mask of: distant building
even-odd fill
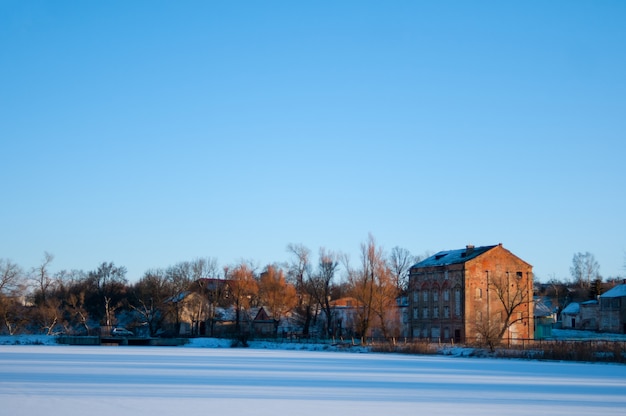
[[[578,329],[593,331],[597,331],[599,328],[599,304],[598,300],[588,300],[590,301],[580,302],[580,324]]]
[[[440,252],[412,266],[409,278],[410,329],[412,338],[461,342],[483,341],[487,338],[500,337],[500,339],[532,339],[534,331],[533,322],[533,281],[532,266],[511,253],[501,245],[477,247],[469,245],[462,249]]]
[[[563,329],[577,329],[576,325],[580,323],[580,304],[577,302],[570,302],[561,312],[561,325]]]
[[[333,318],[332,323],[333,327],[331,333],[338,338],[349,336],[354,336],[356,324],[359,312],[362,308],[357,299],[350,297],[344,297],[339,299],[331,301],[330,304]]]
[[[617,333],[626,333],[626,284],[620,284],[600,296],[600,322],[599,329],[600,331]]]

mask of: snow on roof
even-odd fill
[[[552,315],[552,312],[550,308],[542,302],[535,302],[534,309],[534,316],[537,317],[541,317],[548,316]]]
[[[626,284],[621,284],[617,286],[616,286],[600,296],[602,298],[609,298],[626,297]]]
[[[454,264],[463,263],[476,257],[497,246],[493,245],[491,246],[484,246],[478,247],[468,246],[463,249],[444,251],[439,252],[432,256],[414,265],[413,267],[425,267],[442,266]]]
[[[177,303],[182,301],[191,293],[188,291],[184,291],[169,297],[170,298],[166,299],[166,302]]]
[[[580,304],[576,302],[572,302],[564,308],[561,312],[562,314],[571,315],[578,314],[580,311]]]

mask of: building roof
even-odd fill
[[[580,304],[576,302],[573,302],[569,304],[561,311],[561,314],[571,315],[575,315],[579,313],[580,313]]]
[[[476,247],[469,245],[462,249],[445,251],[441,251],[430,257],[414,265],[413,267],[425,267],[446,266],[448,265],[464,263],[498,246],[496,245]]]
[[[550,308],[542,302],[535,302],[534,307],[534,316],[537,317],[544,317],[551,316],[553,312],[552,312]]]
[[[621,284],[616,286],[600,296],[602,298],[609,298],[626,297],[626,284]]]

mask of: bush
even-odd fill
[[[373,343],[370,349],[374,352],[389,352],[393,353],[416,354],[434,355],[438,353],[439,345],[437,344],[426,341],[416,341],[408,342],[409,341],[403,343],[385,342]]]

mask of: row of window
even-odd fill
[[[411,275],[411,280],[423,281],[426,280],[431,281],[435,281],[448,280],[452,278],[455,279],[460,279],[463,277],[463,273],[459,271],[453,272],[449,272],[448,270],[444,270],[446,271],[438,272],[419,273],[417,274]]]
[[[442,312],[440,313],[440,309],[438,306],[434,306],[432,309],[428,307],[422,307],[420,312],[420,307],[413,307],[413,319],[437,319],[442,318],[447,319],[451,317],[450,310],[450,306],[444,306],[441,310]],[[461,309],[459,304],[459,307],[455,307],[454,312],[455,317],[461,317]]]
[[[441,291],[434,289],[436,290],[415,290],[413,293],[413,314],[415,319],[418,319],[420,306],[422,309],[422,318],[429,318],[429,310],[432,308],[433,317],[439,317],[440,295],[443,301],[443,305],[444,317],[449,317],[449,311],[447,316],[445,310],[449,310],[449,305],[445,304],[451,302],[450,289],[445,289]],[[461,288],[454,288],[453,290],[454,304],[453,302],[455,316],[461,316]]]
[[[450,340],[452,333],[449,327],[444,327],[443,329],[437,326],[433,326],[433,327],[413,328],[413,337],[418,338],[429,338],[434,340],[441,339],[445,341]],[[456,331],[460,334],[459,330]]]
[[[434,306],[432,309],[432,316],[431,313],[431,309],[428,307],[423,307],[420,315],[420,307],[413,307],[413,319],[428,319],[432,317],[434,319],[445,318],[450,318],[450,307],[446,305],[442,309],[442,316],[440,316],[440,310],[438,306]],[[455,314],[458,318],[461,315],[460,308],[455,310]]]
[[[444,302],[450,300],[450,289],[445,289],[441,291],[437,289],[432,290],[415,290],[413,293],[413,302],[417,304],[420,300],[420,296],[423,302],[427,303],[432,295],[432,302],[438,302],[441,294]],[[461,291],[459,287],[454,289],[455,297],[458,293],[459,299]]]

